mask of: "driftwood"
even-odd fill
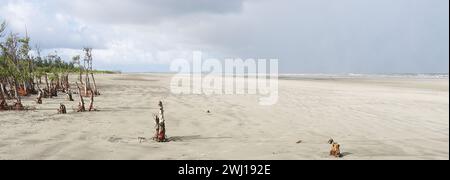
[[[67,113],[66,108],[64,104],[60,104],[60,108],[58,110],[58,114],[66,114]]]
[[[85,106],[81,91],[81,89],[76,81],[76,84],[77,86],[80,99],[79,106],[78,104],[77,112],[85,112],[86,110],[85,111]]]

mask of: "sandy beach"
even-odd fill
[[[113,74],[96,76],[98,87],[102,95],[95,98],[95,106],[100,112],[74,113],[78,96],[74,96],[75,102],[66,101],[62,94],[56,98],[43,100],[43,105],[38,105],[34,102],[35,96],[25,97],[23,105],[37,107],[35,111],[19,112],[0,112],[0,159],[82,159],[182,160],[187,159],[204,160],[231,160],[235,159],[256,160],[271,159],[276,160],[337,159],[329,156],[330,145],[326,143],[331,137],[342,145],[343,159],[449,159],[449,78],[391,77],[327,77],[321,76],[281,77],[279,83],[279,102],[272,106],[259,106],[257,95],[175,95],[170,92],[169,86],[172,75],[166,74]],[[154,121],[151,114],[157,113],[159,99],[165,103],[167,134],[172,141],[167,143],[157,143],[150,140],[139,143],[138,137],[145,137],[149,140],[154,134]],[[58,116],[57,111],[60,102],[68,107],[68,114]]]

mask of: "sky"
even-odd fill
[[[65,59],[70,60],[72,56],[80,54],[83,47],[93,47],[94,67],[98,69],[119,70],[123,72],[169,72],[170,63],[178,58],[191,59],[193,51],[202,51],[205,57],[221,59],[230,58],[279,59],[279,72],[284,73],[448,73],[449,67],[449,0],[229,0],[225,1],[211,0],[73,0],[69,1],[53,0],[0,0],[0,21],[5,20],[8,24],[8,30],[24,35],[27,31],[34,45],[40,46],[44,53],[57,53]]]

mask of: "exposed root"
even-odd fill
[[[12,110],[18,111],[22,111],[25,110],[25,107],[23,106],[21,102],[16,102],[12,108]]]
[[[28,96],[28,94],[26,88],[25,88],[22,86],[21,85],[18,89],[18,92],[19,96]]]
[[[148,140],[144,137],[138,137],[139,144],[140,143],[145,142]]]
[[[5,100],[1,100],[0,103],[0,111],[3,111],[10,110],[10,109],[6,101]]]
[[[77,112],[85,112],[86,111],[84,106],[85,105],[80,102],[77,109]]]

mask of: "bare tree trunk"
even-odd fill
[[[15,96],[14,93],[13,86],[14,88],[13,81],[9,78],[5,79],[7,80],[7,83],[9,87],[8,91],[9,99],[13,99],[13,96]]]
[[[6,101],[6,95],[4,91],[4,89],[5,89],[2,81],[0,81],[0,97],[1,99]]]
[[[24,110],[24,108],[21,101],[21,98],[18,92],[18,86],[19,86],[16,79],[15,81],[14,79],[14,81],[15,89],[14,87],[15,95],[16,102],[14,106],[14,110],[21,111],[19,110]]]
[[[96,95],[100,95],[100,94],[97,89],[96,82],[94,76],[94,75],[95,74],[91,73],[93,83],[94,89],[95,96]]]
[[[90,87],[90,82],[88,74],[88,71],[86,71],[85,78],[86,78],[85,81],[85,96],[88,96],[89,95],[88,92],[91,88]]]
[[[36,85],[35,81],[35,77],[34,77],[30,80],[31,90],[33,94],[36,94],[37,93],[35,85]]]
[[[8,106],[5,98],[4,89],[3,82],[0,81],[0,110],[7,110],[8,108]]]
[[[79,78],[81,85],[85,84],[83,82],[82,73],[82,69],[80,64],[80,71]]]
[[[25,80],[23,83],[24,93],[24,95],[27,96],[28,94],[27,85]]]
[[[3,101],[5,98],[5,96],[3,90],[3,84],[4,83],[0,82],[0,97]]]
[[[80,99],[79,106],[77,110],[77,112],[84,112],[85,110],[85,106],[84,101],[82,95],[81,89],[78,84],[79,83],[76,83],[78,90]]]
[[[42,101],[43,93],[41,89],[39,89],[38,96],[36,100],[37,104],[42,104]]]
[[[15,98],[17,103],[21,103],[21,98],[18,92],[18,86],[19,86],[16,79],[15,81],[14,79],[14,88]]]
[[[50,87],[48,81],[48,76],[49,75],[45,74],[45,81],[48,93],[49,91],[50,93]]]
[[[6,99],[11,99],[11,97],[10,92],[9,94],[7,88],[6,90],[6,85],[8,84],[4,84],[2,81],[1,86],[2,86],[0,91],[2,91],[4,95],[6,101]]]
[[[59,90],[60,88],[60,79],[59,75],[56,75],[56,79],[51,83],[54,84],[54,88],[55,90]]]
[[[68,88],[67,95],[67,99],[70,101],[74,101],[72,95],[72,91],[69,89]]]
[[[89,111],[95,111],[94,106],[93,108],[94,98],[94,92],[91,90],[90,89],[91,95],[90,100]]]
[[[62,76],[62,80],[61,85],[62,83],[63,92],[67,93],[69,89],[68,76],[67,74]]]
[[[160,101],[158,105],[159,105],[160,109],[160,113],[159,116],[155,115],[156,129],[156,136],[154,139],[158,142],[165,142],[167,141],[166,136],[165,120],[164,117],[164,109],[162,101]]]

